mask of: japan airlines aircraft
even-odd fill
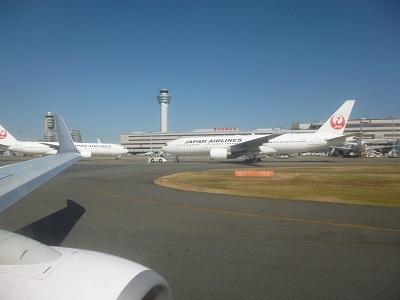
[[[49,155],[56,154],[58,149],[58,142],[22,142],[18,141],[7,131],[0,125],[0,148],[2,148],[11,151],[29,155]],[[91,143],[74,143],[77,148],[81,153],[82,157],[87,158],[94,156],[116,156],[117,158],[128,153],[127,148],[117,144]]]
[[[0,230],[0,299],[24,300],[55,299],[67,300],[114,299],[144,299],[163,300],[172,299],[171,291],[167,283],[159,274],[137,263],[118,257],[98,252],[59,247],[50,247],[16,233]],[[25,196],[81,158],[81,154],[74,145],[61,117],[56,115],[55,121],[59,136],[59,150],[57,154],[6,166],[0,168],[0,212],[5,210]]]
[[[195,137],[181,138],[167,143],[161,150],[166,153],[177,155],[200,155],[208,154],[212,160],[223,160],[236,158],[243,155],[249,156],[244,162],[256,162],[260,161],[259,154],[269,154],[273,153],[288,154],[315,150],[327,147],[333,145],[341,145],[345,140],[346,136],[342,134],[355,101],[353,100],[347,100],[317,132],[308,134],[284,134],[257,136],[258,135]]]
[[[237,158],[244,155],[248,157],[244,162],[256,162],[261,160],[256,156],[260,151],[259,147],[279,134],[274,134],[270,135],[244,135],[226,136],[220,135],[204,137],[192,137],[182,138],[169,142],[160,149],[166,153],[176,155],[176,161],[178,161],[178,155],[188,156],[193,155],[201,155],[205,154],[209,155],[212,160],[224,160]]]

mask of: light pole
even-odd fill
[[[150,133],[151,141],[151,145],[150,152],[153,152],[152,145],[152,136],[153,132],[151,129]]]
[[[392,119],[392,140],[393,138],[392,145],[393,146],[392,153],[392,157],[396,157],[395,144],[394,126],[394,120],[397,118],[394,116],[390,116],[389,119]]]
[[[363,123],[365,120],[365,118],[361,118],[360,121],[360,130],[361,134],[363,130]]]

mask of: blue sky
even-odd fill
[[[120,135],[134,131],[160,131],[160,109],[156,98],[161,88],[169,88],[171,97],[168,131],[191,131],[197,129],[220,127],[235,127],[245,130],[283,126],[288,129],[295,120],[305,123],[326,119],[347,99],[357,99],[351,118],[385,118],[392,115],[400,117],[400,2],[395,0],[275,1],[228,0],[212,1],[150,1],[108,1],[52,0],[26,1],[1,0],[0,8],[0,123],[14,135],[34,139],[43,137],[44,117],[48,111],[62,115],[69,128],[79,129],[85,142],[95,142],[98,136],[103,142],[119,142]]]

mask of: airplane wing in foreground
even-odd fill
[[[12,232],[0,230],[0,299],[26,300],[43,299],[75,300],[108,299],[128,299],[171,300],[172,296],[168,283],[158,274],[152,270],[137,263],[115,256],[97,252],[77,249],[47,246],[34,240]],[[0,213],[82,157],[72,142],[66,127],[61,117],[55,115],[55,121],[59,136],[59,150],[57,154],[27,161],[0,168]]]
[[[59,116],[55,116],[58,130],[60,145],[60,150],[58,154],[53,156],[48,156],[2,167],[0,169],[0,213],[53,177],[80,159],[81,157],[80,153],[75,148],[69,134],[61,117]]]

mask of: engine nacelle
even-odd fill
[[[90,158],[92,156],[92,152],[91,151],[79,150],[81,154],[82,157],[85,158]]]
[[[210,150],[210,158],[213,160],[224,160],[237,158],[238,156],[237,154],[233,154],[229,149],[225,148],[215,148]]]
[[[57,247],[50,247],[28,238],[17,234],[5,231],[0,231],[0,281],[1,299],[21,300],[26,299],[59,299],[66,300],[73,299],[77,300],[98,299],[133,299],[172,300],[172,295],[167,282],[157,273],[137,263],[115,256],[92,251]]]
[[[260,146],[259,149],[260,150],[260,154],[273,154],[278,152],[274,149],[270,147],[266,146]]]
[[[48,150],[50,151],[46,152],[46,155],[54,155],[58,153],[58,150],[54,149],[51,149],[53,150]]]

